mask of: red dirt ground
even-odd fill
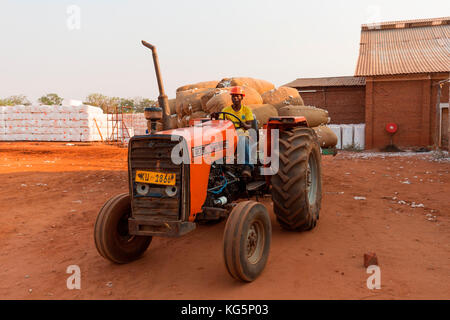
[[[201,225],[193,232],[179,239],[155,238],[142,259],[127,265],[113,265],[97,254],[93,239],[93,227],[98,210],[107,199],[118,193],[127,192],[126,149],[98,144],[78,144],[69,147],[64,143],[13,143],[1,142],[0,147],[0,247],[0,299],[450,299],[450,162],[432,162],[424,156],[381,158],[353,158],[356,153],[343,153],[335,157],[323,157],[323,195],[321,217],[317,228],[310,232],[294,233],[283,231],[274,220],[270,199],[264,201],[271,214],[273,226],[272,246],[268,263],[264,272],[254,283],[246,284],[235,281],[227,274],[222,258],[222,236],[225,222],[212,226]],[[363,254],[372,251],[377,253],[381,270],[381,290],[370,290],[365,286],[368,275],[363,265]],[[79,265],[81,269],[81,290],[67,290],[68,265]],[[355,196],[366,197],[366,200],[354,200]],[[425,206],[413,208],[411,202]]]

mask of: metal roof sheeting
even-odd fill
[[[398,74],[423,73],[450,72],[450,18],[439,18],[437,19],[430,19],[390,22],[380,23],[377,27],[373,28],[374,25],[362,25],[361,38],[359,57],[356,69],[355,76],[393,75]]]
[[[335,77],[313,78],[300,78],[293,81],[289,83],[284,85],[284,86],[296,88],[319,87],[325,87],[348,86],[365,86],[365,79],[360,77],[345,76],[343,77]]]

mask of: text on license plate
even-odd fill
[[[149,171],[143,171],[137,170],[136,172],[135,181],[137,182],[153,184],[166,185],[175,185],[176,181],[176,174],[170,173],[153,172]]]

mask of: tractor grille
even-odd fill
[[[130,186],[132,197],[132,208],[133,218],[138,219],[165,221],[173,221],[180,220],[181,214],[182,184],[182,165],[173,164],[171,157],[172,148],[180,142],[176,141],[171,141],[170,137],[165,136],[161,137],[150,137],[134,138],[130,140],[129,151],[129,160]],[[171,197],[167,195],[165,191],[166,187],[162,185],[150,184],[150,192],[143,196],[138,194],[136,190],[137,183],[135,182],[136,170],[140,170],[165,173],[171,173],[176,174],[176,181],[175,186],[177,189],[176,195]]]

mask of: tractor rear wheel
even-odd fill
[[[228,272],[234,278],[246,282],[250,282],[256,279],[262,272],[267,262],[270,248],[271,238],[271,224],[267,209],[260,203],[253,201],[245,201],[237,204],[230,214],[225,227],[223,242],[225,264]]]
[[[291,130],[280,132],[279,143],[279,171],[271,177],[272,191],[272,196],[274,207],[274,212],[282,228],[291,231],[304,231],[313,229],[316,225],[319,218],[319,214],[322,194],[321,189],[321,157],[320,148],[317,140],[317,136],[311,128],[299,127]]]
[[[119,194],[108,200],[103,206],[98,214],[94,229],[94,237],[97,250],[103,257],[115,263],[122,264],[130,262],[140,257],[146,250],[152,241],[152,237],[146,236],[135,236],[129,234],[128,225],[128,219],[131,214],[131,204],[129,194]]]

